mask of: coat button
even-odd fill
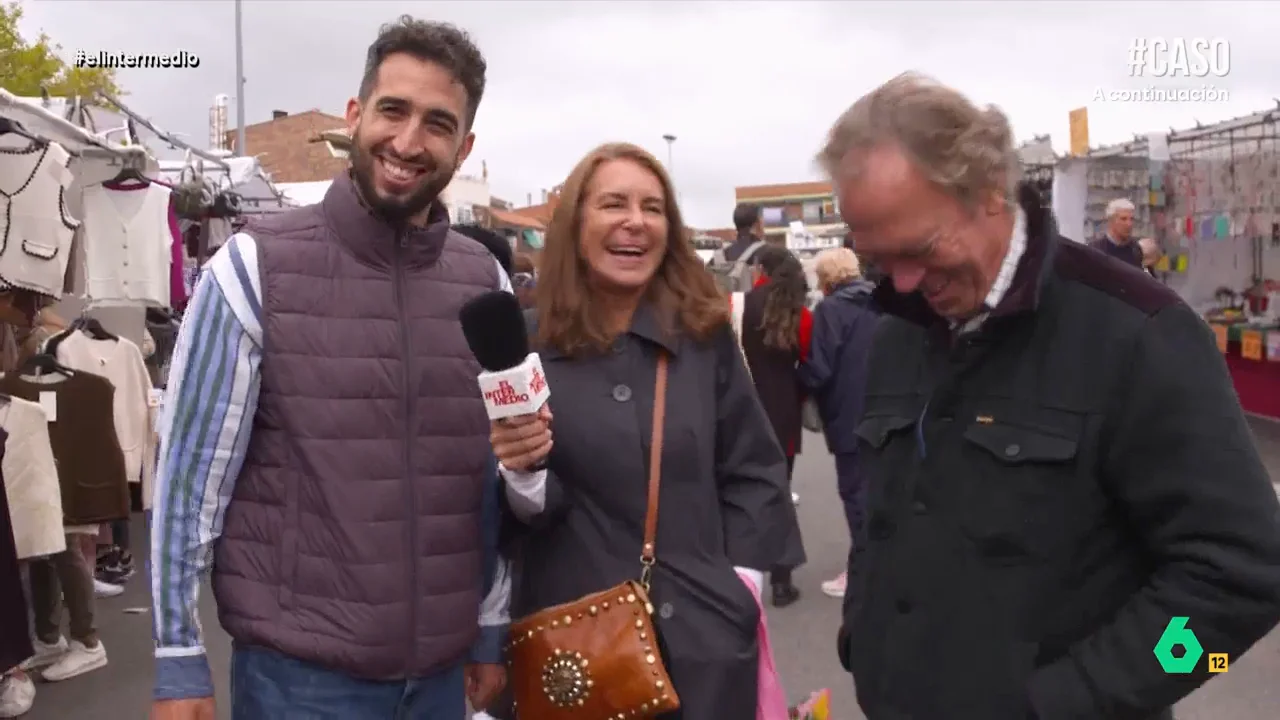
[[[630,400],[632,393],[631,388],[624,384],[618,384],[613,388],[612,395],[616,402],[626,402]]]
[[[623,338],[619,337],[612,342],[611,348],[612,352],[616,354],[620,354],[624,351],[625,347],[625,342]]]
[[[928,512],[928,508],[924,502],[920,501],[915,501],[912,506],[913,512],[918,515],[923,515]]]
[[[662,619],[670,619],[675,614],[673,605],[668,602],[661,605],[659,609],[659,614]]]
[[[898,613],[903,614],[909,614],[912,610],[912,605],[908,600],[899,598],[895,602],[895,608]]]
[[[1020,445],[1016,444],[1009,444],[1005,449],[1005,455],[1009,457],[1015,457],[1019,454],[1021,450]]]

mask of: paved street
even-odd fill
[[[817,584],[837,571],[847,554],[847,534],[836,493],[833,468],[819,438],[812,435],[797,468],[797,490],[801,495],[800,511],[810,563],[796,573],[806,596],[793,607],[770,613],[775,652],[787,687],[795,694],[822,687],[833,688],[835,720],[861,720],[864,716],[856,709],[851,681],[840,669],[834,658],[833,639],[838,619],[838,601],[822,596]],[[99,626],[111,660],[107,668],[57,685],[41,684],[30,720],[140,720],[146,717],[151,685],[151,646],[148,614],[129,614],[132,609],[147,607],[145,582],[139,576],[123,597],[99,601]],[[1280,631],[1275,631],[1245,657],[1232,658],[1229,673],[1214,680],[1179,706],[1178,720],[1270,720],[1280,715]],[[210,632],[210,653],[218,681],[220,718],[227,718],[226,677],[230,641],[218,626],[208,591],[203,595],[205,628]],[[1280,425],[1257,422],[1254,429],[1274,480],[1280,481]],[[144,537],[138,522],[137,537]]]

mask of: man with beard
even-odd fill
[[[213,719],[213,687],[197,617],[197,588],[210,563],[220,622],[234,640],[231,692],[234,720],[274,718],[458,720],[467,702],[483,709],[506,682],[500,657],[510,583],[497,552],[497,475],[488,440],[489,423],[473,379],[478,370],[457,321],[460,305],[477,294],[511,286],[484,247],[452,231],[439,195],[473,147],[471,128],[485,85],[485,60],[466,34],[450,25],[403,18],[382,30],[370,49],[358,97],[348,102],[347,119],[353,138],[350,171],[337,176],[321,204],[269,217],[233,237],[209,263],[180,330],[160,425],[161,458],[154,503],[152,573],[156,653],[155,719]]]

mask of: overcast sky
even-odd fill
[[[1254,2],[757,2],[361,2],[354,0],[244,0],[247,122],[263,121],[275,108],[292,112],[315,108],[338,114],[357,87],[366,49],[380,25],[402,13],[457,23],[471,32],[489,61],[488,88],[477,118],[475,151],[464,171],[478,174],[481,160],[487,161],[493,193],[523,206],[526,195],[560,183],[577,159],[598,143],[617,139],[635,142],[666,158],[665,133],[675,134],[674,174],[689,223],[700,228],[729,226],[734,186],[818,179],[812,159],[833,119],[856,98],[902,70],[921,70],[1009,113],[1019,138],[1050,132],[1059,151],[1068,149],[1068,110],[1088,104],[1093,145],[1126,140],[1135,133],[1218,121],[1275,106],[1280,50],[1273,31],[1280,26],[1280,3]],[[151,52],[191,51],[202,58],[198,69],[121,71],[130,105],[165,129],[183,133],[202,146],[208,141],[208,109],[215,93],[235,94],[234,5],[228,0],[186,2],[27,0],[22,31],[29,36],[42,29],[63,45],[68,60],[76,49]],[[1127,49],[1134,36],[1219,37],[1230,42],[1231,72],[1213,83],[1230,94],[1228,102],[1178,104],[1093,102],[1096,89],[1127,89],[1166,81],[1129,77]]]

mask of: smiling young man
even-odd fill
[[[505,628],[509,578],[497,552],[497,466],[489,447],[487,417],[472,378],[478,370],[457,323],[459,306],[476,295],[511,285],[484,247],[452,231],[439,196],[473,147],[471,128],[485,85],[485,61],[464,31],[407,17],[383,29],[371,47],[358,97],[348,102],[347,117],[353,140],[350,171],[337,176],[321,204],[276,215],[235,236],[214,256],[190,304],[175,351],[161,424],[161,460],[154,505],[152,570],[157,666],[153,718],[213,719],[213,688],[197,616],[196,591],[211,563],[219,620],[233,639],[231,716],[235,720],[276,718],[458,720],[468,701],[482,709],[506,682],[499,651]]]
[[[1183,618],[1205,649],[1237,657],[1275,626],[1280,614],[1280,509],[1221,357],[1203,321],[1178,296],[1143,273],[1060,236],[1037,191],[1019,182],[1020,166],[1008,120],[998,108],[978,108],[959,92],[910,73],[896,78],[858,100],[835,124],[820,159],[830,173],[861,258],[884,272],[873,299],[885,313],[871,343],[863,416],[855,430],[868,489],[868,517],[855,544],[839,647],[841,661],[854,675],[859,702],[868,720],[980,718],[1059,720],[1169,719],[1173,704],[1211,677],[1204,662],[1185,675],[1165,672],[1154,649],[1174,617]]]

